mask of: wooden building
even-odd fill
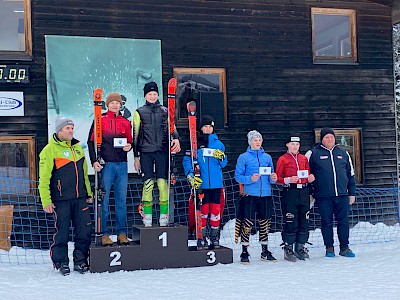
[[[25,48],[21,51],[11,51],[0,47],[0,65],[25,65],[29,67],[29,84],[0,80],[0,91],[20,91],[24,93],[25,116],[0,116],[0,141],[11,143],[19,136],[28,137],[31,153],[35,153],[30,159],[31,173],[36,175],[38,154],[48,140],[47,119],[45,35],[112,37],[161,40],[164,89],[166,95],[166,83],[171,76],[213,74],[219,78],[218,91],[214,93],[195,93],[205,108],[209,107],[220,122],[218,134],[226,146],[230,161],[228,168],[234,168],[236,159],[247,147],[246,133],[253,128],[264,134],[264,145],[275,161],[285,150],[285,137],[294,130],[302,136],[302,152],[310,148],[318,139],[318,129],[327,126],[337,129],[338,140],[350,150],[356,163],[359,185],[370,187],[391,186],[397,175],[396,113],[395,109],[392,41],[392,1],[341,0],[232,0],[228,1],[180,0],[161,1],[157,0],[104,0],[76,1],[24,0],[25,12]],[[184,114],[179,114],[178,128],[185,141],[187,124]]]

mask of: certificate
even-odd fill
[[[215,150],[216,149],[208,148],[203,148],[203,156],[206,157],[213,157]]]
[[[271,167],[259,167],[259,174],[262,175],[271,175]]]
[[[309,175],[308,170],[298,170],[297,172],[297,176],[301,179],[306,178],[308,178]]]
[[[127,138],[114,138],[113,141],[113,147],[116,148],[123,148],[127,143]]]

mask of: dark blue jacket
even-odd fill
[[[203,156],[203,148],[197,150],[198,157],[197,161],[200,169],[200,177],[202,180],[201,189],[206,189],[223,188],[223,179],[222,170],[227,164],[227,156],[221,161],[213,157]],[[210,134],[208,137],[208,148],[214,149],[218,149],[225,152],[225,148],[222,142],[218,138],[216,134]],[[187,175],[194,172],[190,155],[190,150],[188,155],[183,158],[183,165],[185,174]]]
[[[270,155],[266,153],[262,147],[260,150],[252,150],[250,146],[249,146],[246,152],[240,155],[237,161],[235,172],[235,178],[237,182],[243,184],[243,193],[248,195],[260,197],[271,196],[271,183],[275,183],[275,181],[271,180],[270,176],[266,175],[261,176],[259,180],[255,182],[250,181],[253,174],[259,174],[259,167],[271,167],[271,174],[274,170],[272,159]]]
[[[311,174],[314,174],[316,179],[314,182],[314,194],[315,198],[341,196],[355,196],[356,189],[355,184],[355,175],[350,155],[347,151],[336,145],[330,150],[321,144],[320,144],[313,148],[309,157],[309,162]]]

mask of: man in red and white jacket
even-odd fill
[[[307,157],[299,153],[300,143],[300,137],[296,136],[290,136],[287,141],[286,146],[288,151],[278,159],[276,170],[277,178],[277,183],[283,185],[282,199],[281,204],[284,221],[282,234],[282,238],[284,243],[284,258],[289,261],[304,260],[309,258],[308,252],[304,245],[308,241],[310,199],[309,194],[309,184],[315,180],[314,175],[310,173],[309,163]],[[296,247],[293,249],[294,243]]]

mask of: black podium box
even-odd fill
[[[225,264],[229,264],[233,262],[233,252],[231,248],[221,247],[217,249],[209,250],[190,250],[188,246],[187,235],[188,230],[186,226],[162,227],[157,226],[149,227],[139,225],[133,227],[133,233],[132,240],[128,246],[120,246],[115,243],[110,247],[99,246],[92,244],[90,248],[90,268],[91,272],[113,272],[123,270],[127,271],[152,269],[175,268],[210,266],[220,263]]]

